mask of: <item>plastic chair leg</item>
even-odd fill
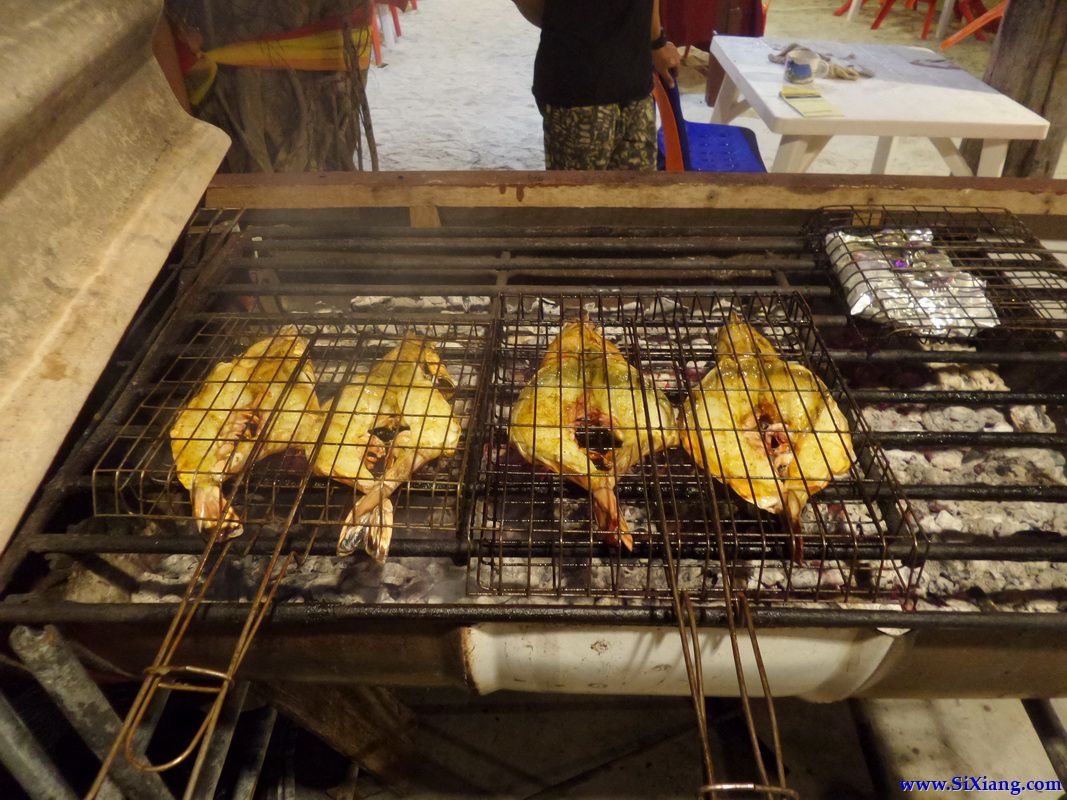
[[[884,0],[880,11],[871,27],[872,30],[877,30],[880,26],[896,2],[896,0]]]
[[[958,0],[957,5],[961,16],[965,21],[965,25],[972,23],[988,11],[981,0]],[[983,32],[979,31],[974,34],[976,39],[983,42],[988,40]]]
[[[929,0],[928,4],[928,8],[921,36],[921,39],[925,40],[928,38],[933,22],[936,10],[936,0]],[[948,2],[953,2],[953,0],[945,0]]]
[[[381,37],[381,33],[375,4],[372,1],[369,8],[372,49],[375,65],[382,66]]]
[[[398,10],[396,5],[391,4],[389,6],[393,22],[395,35],[398,39],[402,36]]]
[[[845,0],[843,5],[833,12],[835,16],[842,16],[848,11],[852,4],[853,0]]]
[[[955,34],[945,39],[940,45],[940,49],[946,50],[963,40],[973,33],[977,35],[978,31],[990,23],[1003,17],[1007,6],[1007,0],[1002,0],[1004,1],[975,19]]]

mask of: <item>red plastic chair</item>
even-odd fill
[[[655,102],[658,108],[665,137],[665,171],[672,172],[685,172],[685,165],[680,143],[678,124],[665,89],[658,75],[653,75],[653,94]]]
[[[982,28],[1000,20],[1004,16],[1009,0],[1004,1],[971,21],[959,31],[941,42],[940,49],[946,50],[973,34],[978,37]]]
[[[379,21],[375,6],[372,0],[369,9],[371,40],[374,62],[377,66],[381,66],[383,62],[382,57],[382,42]]]
[[[932,26],[936,8],[936,0],[906,0],[905,7],[912,10],[916,9],[919,2],[925,2],[928,6],[921,38],[927,39]],[[878,29],[898,0],[883,0],[879,13],[871,26],[872,31]],[[846,2],[834,12],[834,16],[842,16],[850,9],[853,0],[846,0]],[[866,4],[867,0],[861,0],[862,5]],[[945,0],[950,3],[954,0]]]
[[[370,23],[372,50],[375,65],[381,66],[383,62],[382,55],[382,39],[380,25],[377,10],[378,3],[371,0],[370,5]],[[398,8],[396,2],[388,2],[394,27],[395,36],[399,38],[402,34],[400,25]]]

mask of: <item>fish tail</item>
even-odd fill
[[[804,552],[801,519],[801,515],[809,497],[805,492],[790,491],[785,493],[785,513],[791,537],[792,558],[795,563],[801,566],[804,562]]]
[[[358,499],[346,519],[338,537],[337,556],[342,557],[350,555],[362,548],[378,562],[383,564],[387,557],[392,535],[394,509],[390,499],[384,492],[379,485]]]
[[[618,500],[613,487],[602,486],[592,490],[593,509],[598,528],[602,531],[610,533],[612,542],[619,541],[628,552],[633,550],[633,538],[630,534],[628,524],[620,513]]]
[[[221,542],[241,536],[243,532],[241,521],[231,504],[223,494],[219,483],[196,481],[190,490],[190,496],[197,525],[200,532],[210,535],[217,531]]]

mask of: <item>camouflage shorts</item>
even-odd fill
[[[563,107],[548,105],[542,106],[546,170],[654,170],[656,166],[657,142],[653,99],[650,95],[645,99],[622,105]]]

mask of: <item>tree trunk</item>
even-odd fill
[[[323,72],[219,66],[215,85],[194,113],[230,133],[233,143],[220,172],[348,171],[366,168],[377,169],[377,155],[365,92],[366,72],[359,69],[356,47],[348,49],[350,68],[345,72]],[[366,4],[368,0],[257,0],[251,3],[234,0],[167,0],[167,13],[187,28],[201,32],[204,50],[287,31],[331,17],[350,17],[353,9]]]
[[[1052,177],[1067,134],[1067,2],[1042,0],[1011,0],[994,43],[991,60],[984,76],[985,82],[1049,120],[1051,124],[1049,135],[1044,141],[1022,140],[1013,142],[1009,148],[1003,175],[1021,177]],[[978,164],[981,142],[968,139],[961,150],[973,169]]]

